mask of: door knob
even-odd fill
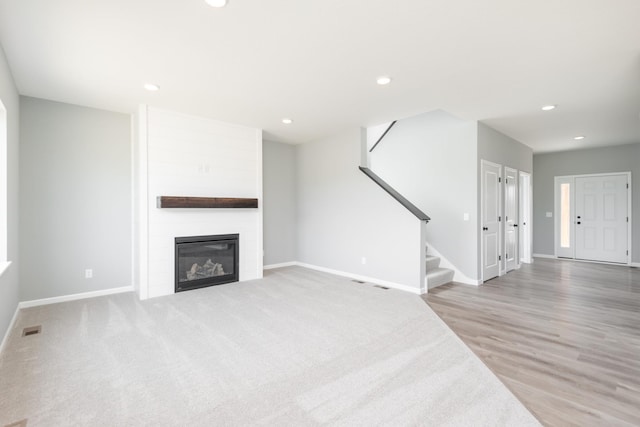
[[[518,227],[518,224],[515,224],[512,226],[517,227]]]
[[[483,231],[488,231],[488,227],[483,227]]]
[[[577,224],[580,225],[581,223],[582,222],[578,221]]]
[[[581,216],[577,216],[577,219],[581,219]]]

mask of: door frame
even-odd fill
[[[572,258],[562,258],[583,262],[588,262],[617,265],[632,265],[633,250],[632,231],[633,227],[632,223],[633,219],[632,189],[632,175],[630,171],[624,171],[622,172],[597,173],[591,174],[582,174],[554,176],[554,233],[553,237],[554,245],[554,257],[559,258],[557,253],[558,251],[559,215],[558,190],[558,180],[564,180],[571,179],[573,183],[573,191],[571,196],[572,206],[572,211],[575,204],[575,178],[606,176],[619,175],[626,175],[628,187],[627,196],[627,215],[628,219],[627,234],[627,249],[628,251],[626,263],[611,263],[602,261],[588,260],[575,260],[575,218],[572,217],[572,230],[571,234]]]
[[[480,283],[485,282],[484,273],[484,245],[482,228],[485,223],[484,213],[485,193],[484,185],[481,180],[480,185],[480,225],[479,229],[480,262]],[[498,171],[500,179],[498,185],[498,199],[499,215],[502,216],[503,204],[503,194],[502,185],[503,165],[498,164],[487,160],[481,159],[481,168],[480,172],[482,181],[483,177],[483,170],[485,165],[498,168]],[[502,220],[498,226],[498,253],[499,257],[498,266],[498,277],[502,276],[504,272],[502,256],[503,250],[503,239]]]

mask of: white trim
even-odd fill
[[[290,261],[292,262],[287,262],[274,264],[266,265],[263,266],[263,270],[268,270],[286,267],[294,266],[299,265],[299,263],[295,261]]]
[[[421,295],[421,289],[419,289],[396,283],[351,273],[327,268],[309,264],[298,262],[296,262],[295,265],[306,268],[341,276],[366,282],[381,285],[387,287],[396,289],[414,294]]]
[[[45,305],[57,303],[97,297],[128,292],[134,292],[134,286],[126,286],[124,287],[114,288],[110,289],[88,292],[68,295],[56,297],[20,302],[18,306],[20,309]]]
[[[9,267],[12,263],[12,261],[8,261],[6,262],[0,262],[0,277],[7,271]]]
[[[19,304],[15,310],[13,317],[9,324],[2,341],[0,344],[0,356],[4,350],[6,343],[7,343],[12,330],[16,322],[18,314],[20,310]]]
[[[550,259],[554,259],[558,258],[554,255],[544,254],[533,253],[533,258],[541,258]]]
[[[634,262],[630,263],[630,266],[633,267],[640,268],[640,262]]]

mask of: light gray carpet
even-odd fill
[[[122,294],[22,310],[0,361],[0,427],[27,417],[29,426],[232,426],[259,425],[292,426],[342,425],[522,426],[539,425],[528,411],[444,324],[418,296],[356,283],[340,277],[296,267],[268,271],[262,280],[223,285],[140,302],[133,294]],[[42,334],[21,338],[22,328],[41,323]]]

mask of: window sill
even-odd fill
[[[0,262],[0,277],[2,277],[2,276],[11,264],[11,261],[7,261],[9,262]]]

